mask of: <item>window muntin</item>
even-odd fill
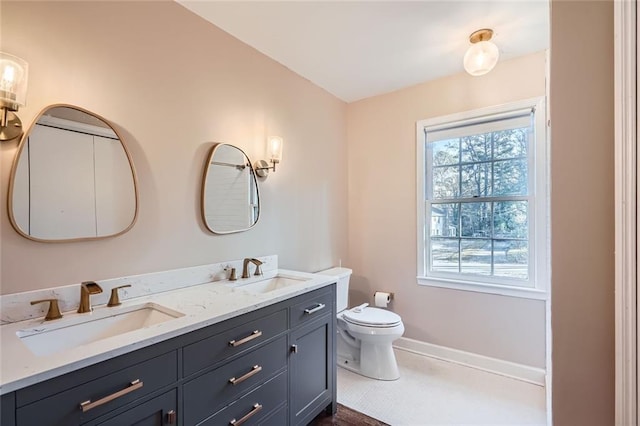
[[[545,171],[536,155],[545,160],[544,115],[536,117],[536,106],[544,106],[543,102],[529,101],[530,105],[522,110],[523,102],[510,108],[492,108],[492,114],[486,114],[487,109],[474,116],[445,117],[441,120],[426,120],[418,123],[423,145],[419,150],[424,163],[418,167],[422,176],[419,185],[423,208],[419,208],[422,241],[418,243],[423,262],[418,268],[419,282],[423,284],[450,283],[456,288],[456,283],[540,290],[545,288],[536,275],[546,275],[544,266],[546,246],[540,237],[545,235],[545,217],[541,217],[546,207],[536,202],[536,195],[541,195],[545,202],[545,191],[538,191],[546,178],[546,173],[537,173],[537,168]],[[537,114],[544,114],[543,107]]]

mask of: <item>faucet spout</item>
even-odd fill
[[[91,305],[90,296],[93,294],[98,294],[103,292],[102,288],[96,283],[92,281],[81,282],[80,293],[80,304],[77,312],[82,313],[91,312],[93,309]]]
[[[241,278],[249,278],[249,263],[252,263],[256,265],[256,267],[254,275],[258,276],[263,274],[262,273],[260,266],[264,263],[263,262],[257,259],[253,258],[245,258],[243,262],[243,270]]]

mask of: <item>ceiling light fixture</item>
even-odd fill
[[[499,49],[494,43],[490,41],[493,35],[493,30],[489,29],[481,29],[474,32],[470,35],[469,39],[472,44],[465,53],[463,63],[466,71],[473,76],[480,76],[486,74],[492,70],[498,62],[499,56]]]

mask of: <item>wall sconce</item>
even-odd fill
[[[276,165],[281,162],[282,156],[283,142],[283,138],[276,136],[270,136],[267,141],[267,150],[270,155],[270,160],[268,162],[265,160],[258,160],[254,165],[254,170],[259,177],[267,178],[270,169],[271,170],[276,171]],[[269,166],[269,162],[272,164],[272,166]]]
[[[469,39],[472,44],[465,53],[463,63],[466,71],[473,76],[478,76],[486,74],[492,70],[498,62],[499,56],[499,49],[494,43],[490,41],[493,35],[493,30],[489,29],[481,29],[474,32],[470,35]]]
[[[0,51],[0,141],[6,141],[14,139],[18,137],[23,133],[22,124],[18,116],[13,112],[17,112],[20,106],[24,106],[26,97],[28,73],[28,66],[27,62],[20,58]]]

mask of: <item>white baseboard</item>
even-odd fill
[[[394,348],[463,365],[534,384],[540,386],[545,386],[545,370],[538,368],[515,363],[451,348],[402,337],[394,342]]]

